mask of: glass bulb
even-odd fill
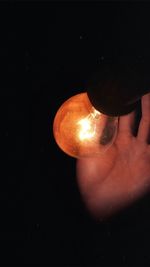
[[[111,117],[103,114],[96,110],[92,105],[88,97],[87,93],[80,93],[70,98],[64,102],[57,112],[54,120],[53,127],[53,131],[55,139],[58,145],[64,152],[73,157],[77,158],[90,157],[94,156],[99,155],[106,151],[113,142],[116,136],[118,123],[118,117]]]

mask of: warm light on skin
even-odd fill
[[[149,140],[150,132],[150,93],[143,96],[141,100],[141,117],[137,122],[136,111],[130,113],[119,118],[119,124],[117,136],[113,146],[110,147],[108,153],[104,153],[102,157],[97,157],[77,160],[77,179],[81,195],[83,198],[84,203],[87,209],[96,220],[106,220],[111,216],[139,200],[145,195],[149,195],[150,191],[150,138]],[[136,134],[135,133],[134,129],[137,129]],[[136,207],[139,203],[138,201]]]
[[[102,153],[112,144],[117,132],[118,121],[118,117],[109,117],[103,114],[102,114],[93,107],[88,98],[87,93],[80,93],[70,98],[64,102],[57,112],[54,120],[53,129],[54,136],[56,141],[58,145],[64,152],[73,157],[78,158],[90,157],[98,155]]]

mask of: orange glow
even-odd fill
[[[108,148],[112,143],[115,137],[118,123],[118,118],[114,117],[113,118],[102,114],[98,111],[93,108],[88,98],[87,93],[82,93],[74,96],[64,102],[57,112],[54,120],[53,129],[54,136],[57,143],[62,150],[69,155],[78,158],[95,156],[100,154]]]

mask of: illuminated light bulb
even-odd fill
[[[57,112],[54,120],[53,127],[53,131],[56,142],[61,149],[66,153],[71,156],[77,158],[91,157],[99,155],[106,151],[113,143],[115,139],[117,131],[118,125],[118,117],[111,117],[103,114],[96,110],[92,105],[86,93],[80,93],[70,98],[64,102]]]

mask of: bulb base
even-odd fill
[[[123,62],[119,63],[108,63],[102,64],[101,68],[100,68],[86,84],[87,92],[90,101],[94,107],[96,109],[104,114],[111,116],[119,116],[127,114],[134,110],[138,105],[141,97],[146,93],[150,92],[150,76],[146,68],[145,64],[141,63],[129,62]]]

